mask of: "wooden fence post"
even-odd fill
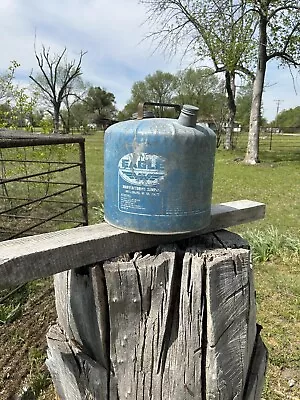
[[[149,400],[213,400],[253,400],[260,399],[266,366],[267,352],[260,338],[256,323],[255,296],[249,246],[239,235],[224,231],[218,231],[178,242],[93,265],[61,273],[55,276],[56,304],[58,316],[58,324],[51,327],[47,335],[48,347],[47,365],[50,371],[57,393],[62,400],[81,400],[85,399],[110,400],[140,399]]]

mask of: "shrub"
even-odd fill
[[[246,231],[243,235],[250,245],[252,250],[252,254],[254,262],[265,262],[269,260],[273,257],[281,256],[286,255],[300,255],[300,239],[294,236],[287,234],[279,233],[278,229],[272,226],[264,231],[258,230]]]

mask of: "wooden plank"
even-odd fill
[[[1,279],[0,288],[17,285],[32,280],[49,276],[64,271],[106,260],[127,253],[149,248],[160,244],[173,242],[182,238],[200,235],[263,218],[265,213],[265,204],[247,200],[240,200],[212,206],[212,214],[211,223],[206,229],[181,235],[149,235],[133,233],[112,227],[106,223],[54,232],[6,241],[0,243],[0,273]]]

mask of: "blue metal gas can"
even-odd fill
[[[104,206],[105,220],[112,225],[130,231],[151,234],[173,234],[193,231],[201,229],[210,224],[211,208],[211,200],[216,142],[216,135],[212,130],[202,124],[196,124],[198,107],[184,105],[178,119],[154,118],[124,121],[111,126],[105,131],[104,152]]]

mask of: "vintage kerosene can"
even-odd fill
[[[196,124],[198,108],[190,105],[184,105],[178,119],[158,118],[145,118],[121,122],[113,125],[106,130],[104,144],[104,206],[105,220],[112,225],[128,231],[150,234],[175,234],[199,230],[209,225],[211,214],[211,202],[216,142],[216,135],[211,129],[201,124]]]

